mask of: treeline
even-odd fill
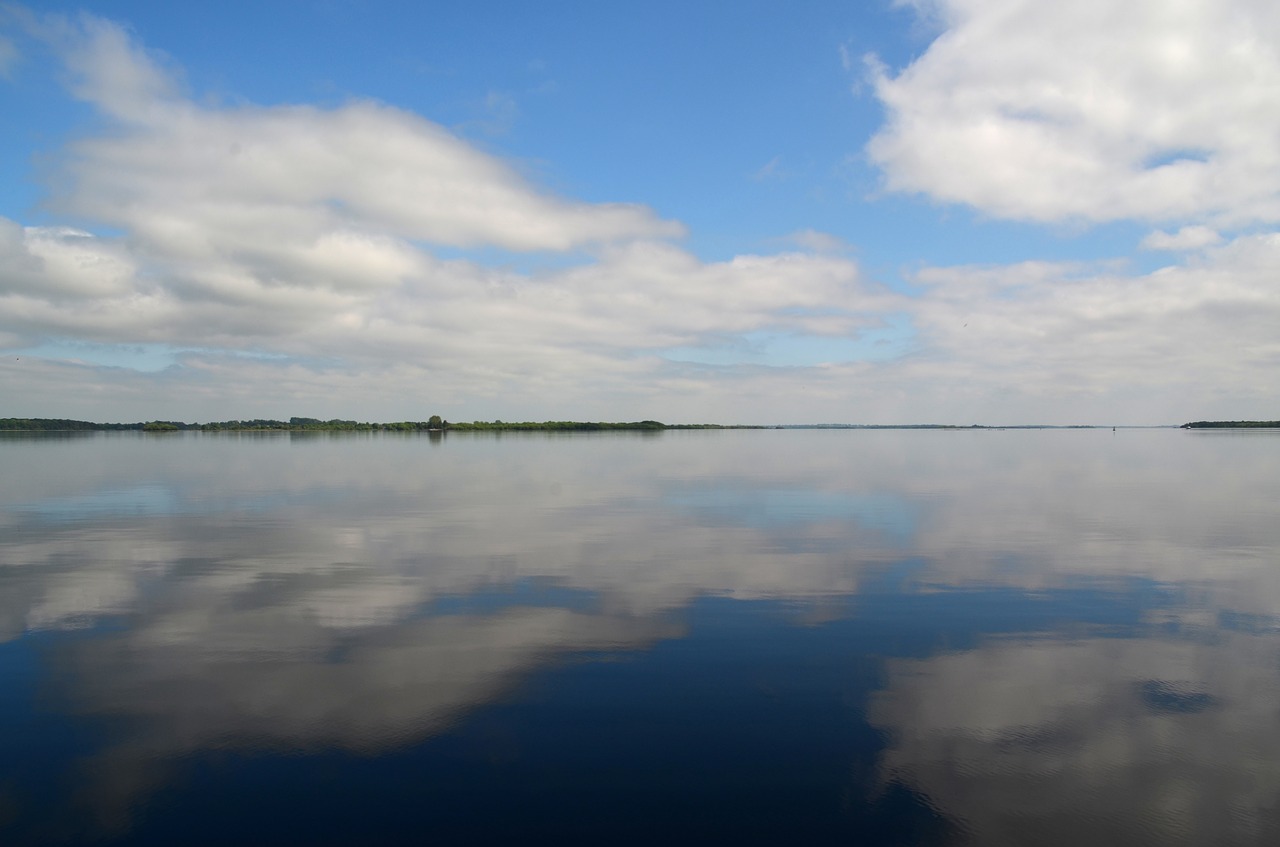
[[[202,424],[181,424],[175,428],[210,432],[231,431],[273,431],[306,432],[403,431],[437,431],[444,428],[444,422],[438,418],[433,421],[367,422],[339,419],[324,420],[294,417],[287,421],[264,419],[219,421]],[[153,422],[143,427],[155,431],[154,424],[167,422]]]
[[[620,430],[660,430],[671,428],[661,422],[650,420],[634,422],[588,422],[566,421],[522,422],[506,422],[496,420],[492,422],[479,421],[455,423],[446,423],[445,428],[450,431],[593,431]]]
[[[232,420],[203,423],[158,420],[130,423],[102,423],[62,419],[0,418],[0,431],[133,431],[156,432],[201,431],[211,432],[232,431],[439,431],[449,426],[438,415],[426,421],[406,421],[386,423],[375,423],[336,419],[325,421],[313,418],[291,418],[287,421],[271,419]]]
[[[713,424],[685,424],[669,425],[653,420],[626,422],[591,422],[569,421],[515,422],[494,421],[450,422],[434,414],[427,421],[405,421],[385,423],[361,422],[351,420],[292,417],[287,421],[268,419],[232,420],[201,423],[156,420],[132,423],[101,423],[62,419],[0,418],[0,430],[21,431],[129,431],[162,432],[197,431],[208,432],[263,431],[315,432],[336,431],[452,431],[456,432],[517,431],[581,432],[626,430],[639,431],[659,431],[669,429],[730,429],[758,427],[728,426]]]
[[[128,423],[106,424],[85,421],[62,419],[54,419],[0,418],[0,431],[105,431],[140,430],[144,428],[144,423]]]
[[[1280,421],[1198,421],[1183,424],[1181,428],[1197,429],[1202,428],[1280,428]]]

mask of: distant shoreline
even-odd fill
[[[106,423],[66,419],[26,418],[0,418],[0,431],[50,432],[103,431],[181,432],[186,431],[211,432],[271,432],[458,432],[481,431],[657,431],[672,429],[717,429],[770,428],[711,424],[667,424],[650,420],[630,422],[590,422],[568,421],[518,422],[493,421],[451,422],[435,416],[425,421],[370,422],[336,419],[325,421],[311,418],[231,420],[203,423],[158,420],[127,423]]]
[[[1231,428],[1280,428],[1280,421],[1197,421],[1183,424],[1181,428],[1188,429]]]
[[[128,423],[106,423],[66,419],[34,418],[0,418],[0,432],[92,432],[137,431],[153,433],[194,431],[205,432],[495,432],[521,431],[537,432],[664,431],[668,430],[809,429],[867,430],[957,430],[1100,429],[1116,428],[1109,425],[1034,425],[864,424],[790,424],[768,425],[731,424],[668,424],[653,420],[627,422],[533,421],[518,422],[490,421],[452,422],[434,416],[424,421],[374,422],[334,419],[326,421],[310,418],[231,420],[203,423],[158,420]],[[1280,427],[1280,422],[1202,422],[1183,424],[1181,428],[1237,427]],[[1159,426],[1119,428],[1173,428],[1172,424]]]

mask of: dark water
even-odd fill
[[[406,436],[104,435],[0,439],[0,844],[209,844],[1269,844],[1280,843],[1280,432],[1095,431],[754,431],[592,435]]]

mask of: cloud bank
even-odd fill
[[[159,344],[186,351],[183,374],[196,382],[229,363],[270,372],[257,387],[289,381],[287,367],[301,367],[316,377],[308,401],[324,395],[318,383],[377,371],[387,392],[400,388],[387,375],[403,366],[443,398],[553,389],[572,401],[593,387],[653,377],[664,365],[659,352],[673,346],[696,347],[746,332],[768,330],[848,337],[873,321],[860,313],[881,306],[848,259],[799,253],[703,262],[675,244],[684,227],[636,204],[575,202],[540,191],[510,165],[427,120],[384,104],[360,100],[327,110],[306,106],[203,106],[184,95],[173,75],[114,23],[85,15],[77,20],[46,19],[30,25],[72,70],[72,91],[95,108],[108,130],[75,142],[66,152],[51,209],[118,237],[64,227],[26,227],[0,218],[4,341],[12,348],[58,338],[102,344]],[[526,253],[538,271],[514,270]],[[264,365],[264,352],[290,364]]]
[[[847,238],[797,227],[786,251],[705,260],[683,245],[684,225],[642,204],[585,202],[543,190],[512,163],[409,111],[367,99],[334,106],[211,104],[186,91],[178,71],[119,25],[99,18],[15,15],[11,44],[56,55],[72,93],[94,110],[95,128],[50,156],[46,223],[31,226],[0,216],[0,347],[9,414],[117,420],[315,415],[372,419],[578,418],[756,422],[1171,423],[1210,417],[1273,417],[1279,300],[1272,282],[1280,201],[1280,119],[1269,105],[1280,88],[1275,12],[1263,4],[1044,4],[941,1],[914,5],[941,33],[915,61],[897,71],[873,63],[872,81],[887,118],[866,149],[888,187],[1019,221],[1091,224],[1124,219],[1152,228],[1139,245],[1146,260],[1169,259],[1162,269],[1137,271],[1120,259],[909,268],[897,280],[868,278]],[[153,373],[103,366],[102,349],[153,350]]]

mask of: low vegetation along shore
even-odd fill
[[[31,418],[0,418],[0,431],[122,431],[167,432],[193,431],[210,432],[261,431],[315,432],[336,431],[438,432],[511,431],[648,431],[714,429],[974,429],[1090,429],[1107,427],[1085,426],[961,426],[937,424],[871,425],[844,424],[772,425],[668,424],[653,420],[626,422],[593,422],[571,421],[514,422],[494,421],[450,422],[438,416],[431,416],[427,421],[362,422],[352,420],[291,417],[288,421],[269,419],[231,420],[203,423],[158,420],[128,423],[104,423],[65,419]],[[1280,421],[1197,421],[1181,425],[1185,429],[1218,428],[1280,428]]]
[[[1280,421],[1197,421],[1183,424],[1181,428],[1190,429],[1215,428],[1280,428]]]
[[[107,423],[62,419],[0,418],[0,431],[132,431],[155,432],[200,431],[207,432],[240,431],[427,431],[502,431],[517,430],[540,431],[591,431],[624,430],[651,431],[673,429],[723,429],[756,428],[710,424],[666,424],[651,420],[632,422],[585,422],[569,421],[513,422],[494,421],[452,422],[433,415],[427,421],[406,421],[381,423],[334,419],[325,421],[313,418],[293,417],[286,421],[270,419],[232,420],[204,423],[157,420],[131,423]]]

